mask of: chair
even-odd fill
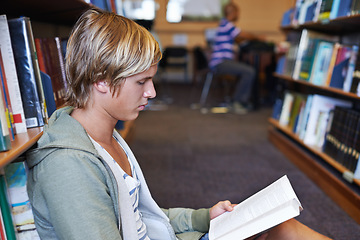
[[[163,57],[159,64],[159,66],[162,70],[162,74],[166,74],[165,78],[169,78],[167,74],[176,69],[179,70],[179,69],[183,72],[184,76],[184,81],[187,82],[188,80],[188,64],[189,60],[188,53],[187,49],[184,47],[179,46],[175,46],[171,47],[166,47],[163,53]]]
[[[208,61],[206,55],[201,47],[195,47],[193,52],[194,56],[194,65],[195,63],[194,72],[195,81],[199,74],[205,74],[205,81],[202,90],[199,102],[198,104],[193,104],[192,107],[197,108],[204,110],[209,92],[214,79],[218,77],[221,78],[222,82],[225,88],[224,93],[225,102],[228,104],[231,98],[230,95],[230,90],[231,82],[236,79],[232,76],[224,74],[219,74],[211,70],[208,65]]]

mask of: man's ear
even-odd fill
[[[102,93],[105,93],[109,91],[109,87],[106,81],[104,80],[100,81],[99,81],[93,84],[94,88],[98,91]]]

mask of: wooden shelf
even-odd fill
[[[290,134],[289,129],[280,126],[274,119],[270,120],[271,126],[269,126],[268,137],[271,142],[289,159],[312,180],[331,198],[346,212],[357,222],[360,224],[360,196],[351,188],[316,160],[313,155],[315,154],[327,162],[329,161],[329,157],[324,157],[325,154],[321,153],[317,150],[302,143],[294,134]],[[334,164],[334,168],[341,167],[333,163],[333,159],[330,164]],[[301,147],[304,147],[309,150],[312,154],[310,154]],[[357,185],[359,185],[359,181],[357,180]]]
[[[23,133],[17,134],[15,136],[15,140],[11,142],[11,147],[12,147],[9,151],[1,152],[0,155],[0,169],[17,158],[36,143],[41,136],[42,134],[42,127],[38,127],[40,128],[32,128],[28,129],[27,133]]]
[[[360,27],[360,14],[359,14],[354,15],[341,17],[327,21],[307,22],[303,24],[299,25],[291,25],[280,27],[284,31],[300,31],[303,29],[308,29],[323,32],[334,34],[343,34],[350,33],[354,32],[354,29],[359,29]]]
[[[11,142],[11,149],[8,151],[0,152],[0,169],[2,168],[11,162],[15,160],[34,145],[39,139],[42,135],[43,127],[33,128],[28,129],[27,133],[15,134],[15,140]],[[124,129],[120,131],[121,136],[128,142],[131,141],[134,134],[135,126],[135,121],[128,121],[124,123]]]
[[[269,121],[270,124],[277,129],[278,129],[284,133],[300,145],[308,150],[318,157],[319,157],[329,164],[342,174],[348,171],[345,167],[340,164],[335,160],[324,153],[318,148],[314,146],[310,146],[304,143],[297,135],[293,133],[289,127],[287,127],[280,125],[278,121],[274,119],[270,118]],[[359,186],[360,186],[360,179],[354,179],[354,183]]]
[[[313,88],[331,93],[332,93],[343,96],[344,97],[360,100],[360,97],[354,93],[348,92],[346,92],[341,89],[325,86],[315,85],[309,82],[302,80],[298,80],[288,76],[279,74],[278,73],[274,73],[273,75],[278,78],[281,79],[291,82],[299,84]]]

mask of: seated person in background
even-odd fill
[[[28,181],[28,191],[37,229],[41,239],[50,240],[60,239],[71,240],[136,240],[143,239],[166,240],[187,239],[191,240],[206,239],[210,220],[227,211],[232,211],[233,205],[228,201],[221,201],[209,209],[191,209],[183,208],[161,209],[152,197],[136,158],[127,144],[114,128],[119,120],[127,121],[136,119],[151,98],[156,96],[153,81],[161,55],[158,44],[152,35],[144,28],[132,21],[116,14],[99,10],[89,10],[83,14],[75,25],[68,42],[66,60],[66,68],[68,87],[66,107],[59,109],[53,113],[36,148],[28,151],[27,158],[29,168]],[[312,239],[327,239],[293,219],[271,229],[268,233],[261,235],[260,239]]]
[[[209,66],[215,72],[221,74],[230,74],[242,79],[238,81],[234,90],[233,100],[233,104],[232,106],[235,113],[242,114],[247,112],[247,107],[251,108],[250,98],[256,75],[255,69],[251,66],[241,62],[235,59],[234,46],[234,42],[238,43],[244,40],[253,40],[258,39],[256,36],[250,33],[242,31],[233,24],[238,20],[239,12],[238,6],[231,2],[224,6],[224,17],[220,22],[213,45],[213,50]]]

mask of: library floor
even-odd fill
[[[235,203],[239,202],[284,175],[288,176],[303,206],[304,210],[297,219],[312,228],[334,239],[345,240],[351,240],[360,239],[360,225],[353,220],[329,198],[320,189],[277,150],[267,139],[268,118],[271,114],[271,107],[262,107],[245,115],[223,114],[201,114],[199,110],[192,110],[189,105],[199,99],[199,90],[190,85],[169,85],[165,92],[159,91],[157,99],[167,96],[172,98],[172,103],[165,108],[160,108],[155,111],[146,111],[142,112],[136,122],[135,134],[130,144],[143,170],[153,196],[160,206],[165,208],[174,207],[188,207],[193,208],[210,207],[218,201],[228,199]]]

